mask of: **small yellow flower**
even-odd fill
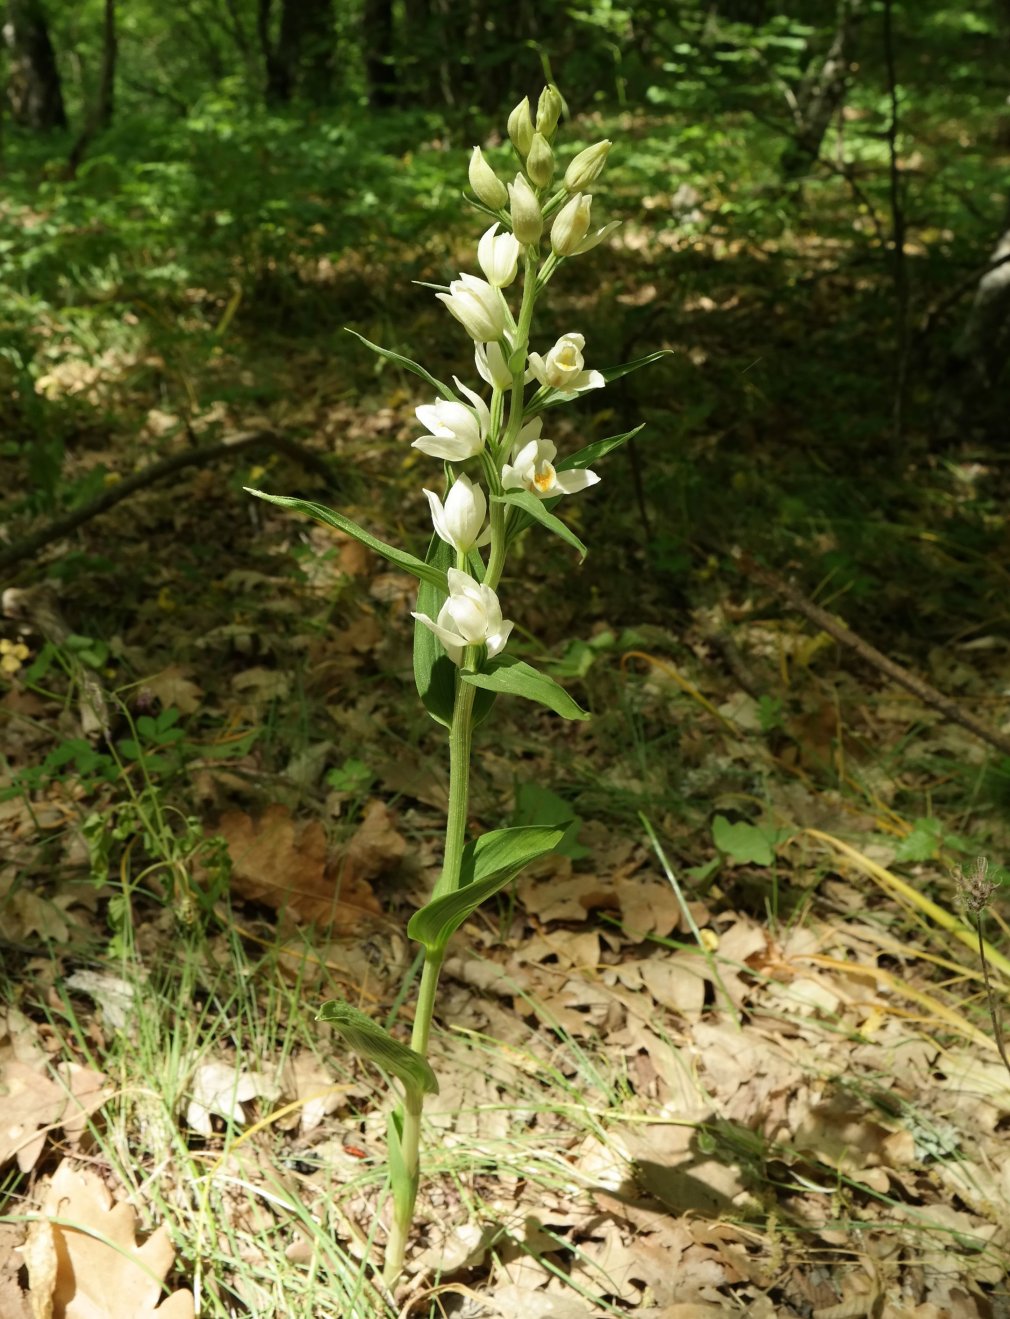
[[[15,643],[5,638],[0,640],[0,671],[8,675],[13,675],[21,668],[24,661],[29,658],[30,653],[29,649],[25,644],[20,642]]]

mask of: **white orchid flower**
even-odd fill
[[[599,482],[599,475],[588,469],[574,469],[557,473],[553,463],[557,450],[553,441],[532,437],[519,448],[530,427],[526,427],[520,434],[512,464],[504,464],[502,471],[502,485],[504,489],[524,489],[542,499],[579,492]]]
[[[475,362],[477,371],[483,380],[497,389],[502,390],[511,388],[512,378],[506,358],[499,344],[494,342],[486,344],[476,343],[475,348]]]
[[[462,274],[459,279],[451,282],[448,293],[440,292],[436,296],[462,325],[473,340],[480,342],[498,341],[503,335],[507,325],[507,310],[502,295],[486,281],[472,275]]]
[[[456,400],[437,399],[433,404],[421,405],[415,409],[415,415],[429,433],[412,442],[413,447],[430,456],[453,462],[460,462],[481,453],[490,425],[490,411],[479,395],[462,384],[457,377],[453,377],[455,385],[470,401],[472,408]]]
[[[490,285],[496,288],[505,287],[512,283],[517,274],[520,245],[511,233],[496,234],[500,224],[496,222],[482,235],[478,245],[478,261]]]
[[[435,621],[425,614],[415,612],[411,615],[436,635],[442,643],[453,663],[459,665],[462,661],[465,648],[469,645],[486,645],[488,659],[492,658],[503,650],[513,626],[512,620],[503,620],[497,595],[491,588],[477,582],[465,572],[450,567],[447,574],[450,593]]]
[[[535,379],[542,385],[566,392],[579,392],[605,386],[605,379],[599,371],[584,369],[583,349],[585,345],[584,335],[572,332],[562,335],[544,359],[538,353],[529,353],[527,379]]]
[[[446,497],[444,504],[438,494],[425,488],[423,492],[427,498],[435,531],[441,539],[452,546],[458,553],[466,554],[476,545],[486,544],[490,539],[490,527],[482,532],[487,512],[487,500],[479,485],[474,485],[465,474],[459,474]]]

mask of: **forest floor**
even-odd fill
[[[532,541],[505,580],[519,643],[592,711],[583,725],[502,698],[476,741],[470,829],[563,821],[567,843],[461,929],[445,966],[431,1056],[441,1089],[428,1105],[415,1247],[398,1297],[385,1296],[365,1260],[384,1241],[386,1089],[315,1015],[323,1000],[342,996],[407,1029],[408,920],[437,875],[446,798],[446,747],[416,698],[410,664],[412,583],[348,538],[246,497],[245,485],[326,501],[396,544],[423,550],[431,463],[411,449],[418,382],[370,357],[338,324],[469,380],[466,346],[417,281],[445,278],[448,237],[399,247],[383,268],[360,256],[308,261],[226,299],[193,286],[153,310],[137,300],[119,340],[89,339],[53,310],[46,371],[33,387],[64,423],[63,479],[82,502],[153,461],[204,443],[261,432],[265,443],[150,485],[14,566],[5,585],[0,901],[6,992],[0,1036],[4,1121],[0,1128],[0,1317],[64,1313],[132,1315],[204,1315],[646,1317],[1010,1316],[1010,1080],[994,1029],[973,918],[957,891],[1007,854],[1008,758],[833,638],[740,566],[755,555],[998,734],[1010,721],[1004,565],[1007,464],[983,428],[939,439],[927,419],[939,380],[926,350],[916,361],[903,436],[893,440],[893,362],[866,326],[889,328],[890,274],[867,232],[825,240],[822,214],[777,237],[741,238],[715,194],[682,199],[711,220],[672,238],[670,193],[658,190],[593,268],[558,278],[552,330],[582,329],[594,366],[665,347],[675,356],[564,416],[558,448],[648,421],[637,448],[602,467],[603,483],[565,512],[591,549],[586,563]],[[1010,986],[1010,932],[997,895],[984,930],[994,1004]],[[923,257],[917,274],[924,307],[951,272]],[[24,488],[24,452],[0,455],[6,488]],[[11,544],[48,515],[26,509],[7,526]],[[275,450],[272,435],[294,437],[315,463]],[[160,334],[129,337],[148,311]]]

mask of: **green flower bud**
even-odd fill
[[[480,148],[475,145],[469,163],[469,180],[471,188],[478,199],[493,210],[499,210],[506,204],[508,197],[506,186],[499,180],[491,166],[487,163]]]
[[[535,132],[526,161],[526,172],[533,184],[541,189],[549,185],[553,176],[555,167],[554,154],[548,141],[540,132]]]
[[[577,192],[558,214],[554,221],[551,232],[551,243],[553,250],[558,256],[567,257],[575,254],[588,233],[591,220],[591,197]]]
[[[510,138],[518,153],[525,159],[531,147],[534,133],[528,96],[521,101],[508,116],[507,129]]]
[[[513,184],[508,184],[513,235],[522,245],[536,245],[540,241],[543,225],[543,219],[540,205],[534,192],[524,175],[519,174]]]
[[[536,123],[536,130],[548,138],[553,137],[563,106],[562,98],[556,87],[551,84],[543,89],[539,98]]]
[[[585,192],[602,172],[612,143],[610,140],[603,140],[579,152],[569,164],[564,177],[564,185],[568,193]]]

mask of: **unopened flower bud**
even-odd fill
[[[577,192],[562,209],[555,218],[551,231],[551,243],[553,250],[558,256],[567,257],[575,254],[588,233],[591,220],[591,197]]]
[[[469,164],[469,180],[471,188],[478,199],[493,210],[499,210],[506,204],[508,197],[506,186],[497,176],[485,159],[479,146],[474,146]]]
[[[552,136],[556,128],[563,106],[562,98],[556,87],[551,84],[545,87],[541,93],[538,104],[536,124],[536,131],[548,138]]]
[[[499,288],[507,286],[516,278],[520,244],[511,233],[498,234],[499,225],[497,221],[483,235],[478,245],[478,260],[487,280],[492,287]]]
[[[526,171],[533,184],[539,188],[544,188],[549,185],[553,176],[555,164],[553,151],[547,140],[540,132],[535,132],[526,161]]]
[[[532,143],[534,132],[528,96],[521,101],[508,116],[507,129],[510,138],[520,156],[525,158],[529,151]]]
[[[569,164],[564,177],[564,185],[568,193],[585,192],[602,172],[612,144],[610,140],[603,140],[579,152]]]
[[[513,184],[508,184],[513,235],[523,245],[539,244],[543,226],[543,219],[540,205],[532,188],[524,176],[520,173]]]

